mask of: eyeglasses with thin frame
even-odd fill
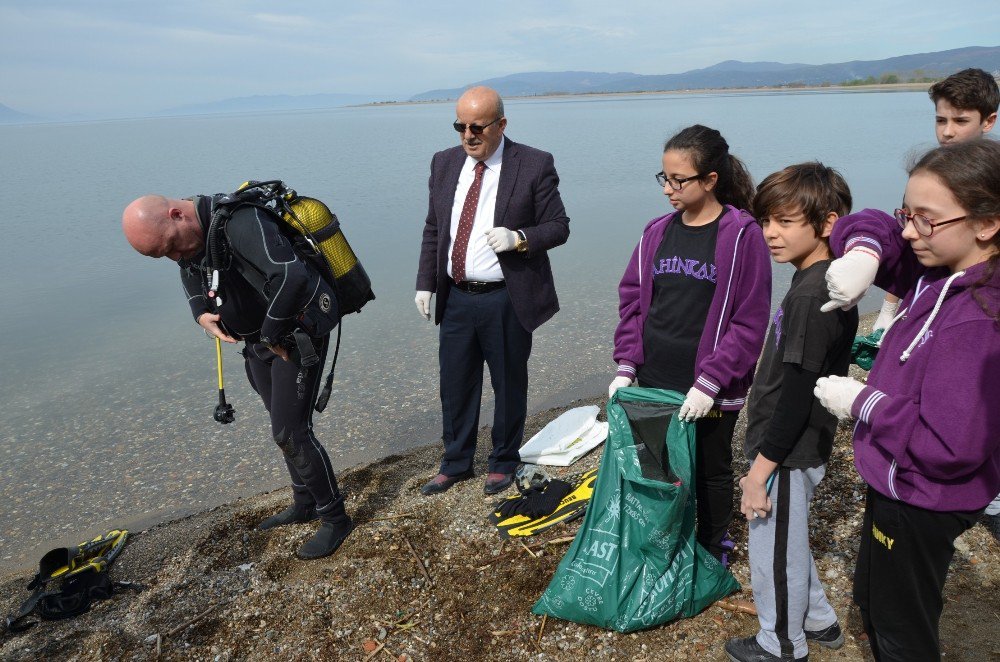
[[[685,183],[689,181],[701,179],[704,175],[698,174],[693,176],[681,178],[673,177],[669,177],[662,171],[655,174],[655,178],[661,188],[668,185],[675,191],[680,191]]]
[[[911,214],[901,208],[894,211],[894,216],[900,228],[905,229],[908,222],[912,222],[918,234],[925,237],[931,237],[935,228],[949,224],[967,220],[969,216],[964,216],[942,221],[934,221],[921,214]]]
[[[481,135],[485,130],[485,129],[499,121],[503,117],[501,116],[495,119],[487,125],[482,126],[475,124],[466,124],[455,121],[453,124],[453,128],[459,133],[464,134],[467,128],[475,136]]]

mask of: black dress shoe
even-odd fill
[[[444,474],[439,474],[434,478],[423,485],[420,490],[423,495],[428,496],[445,492],[457,483],[474,477],[474,471],[470,470],[454,476],[448,476]]]
[[[725,645],[725,651],[732,662],[753,662],[792,661],[799,662],[808,660],[808,654],[801,658],[795,658],[791,656],[777,656],[770,653],[760,645],[755,636],[742,638],[732,638]]]
[[[514,480],[514,473],[507,474],[499,473],[489,473],[484,486],[484,493],[487,495],[494,495],[504,491],[512,485]]]
[[[307,507],[296,504],[293,505],[278,513],[264,520],[257,525],[257,530],[266,530],[280,526],[291,524],[305,523],[316,519],[320,517],[313,506]]]
[[[353,521],[348,517],[345,521],[337,523],[323,522],[315,534],[298,549],[297,555],[300,559],[309,560],[328,556],[334,553],[341,545],[354,528]]]

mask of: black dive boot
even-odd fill
[[[257,530],[266,530],[280,526],[291,524],[305,523],[317,519],[319,516],[313,505],[308,507],[293,503],[293,504],[284,510],[264,520],[257,525]]]
[[[297,555],[300,559],[307,560],[325,557],[332,554],[338,549],[354,528],[353,522],[349,516],[345,515],[333,521],[324,521],[314,535],[299,548]]]

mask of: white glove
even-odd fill
[[[838,418],[843,420],[851,418],[851,409],[854,402],[864,387],[862,383],[852,378],[843,376],[829,376],[818,379],[813,393],[823,406]]]
[[[872,328],[872,331],[884,330],[888,328],[890,324],[893,320],[897,312],[899,305],[899,300],[894,301],[884,300],[879,314]]]
[[[679,418],[684,421],[694,421],[707,415],[711,409],[714,403],[713,398],[697,389],[693,386],[688,392],[678,414]]]
[[[619,388],[631,386],[633,382],[632,378],[621,376],[616,376],[610,384],[608,388],[608,397],[610,398]]]
[[[831,299],[820,308],[823,313],[839,308],[847,310],[855,306],[874,282],[879,265],[879,261],[875,253],[867,249],[856,248],[847,252],[843,257],[833,260],[829,266],[825,277],[830,298]]]
[[[415,303],[419,314],[429,321],[431,319],[430,314],[430,305],[432,293],[428,291],[416,291],[415,299]]]
[[[518,236],[515,232],[503,227],[494,227],[485,233],[487,238],[487,244],[495,253],[499,253],[512,250],[517,242]]]

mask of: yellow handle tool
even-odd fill
[[[216,336],[215,341],[216,345],[217,367],[219,402],[215,409],[213,417],[218,422],[222,424],[227,424],[235,421],[235,413],[233,407],[226,402],[224,389],[221,339]]]

